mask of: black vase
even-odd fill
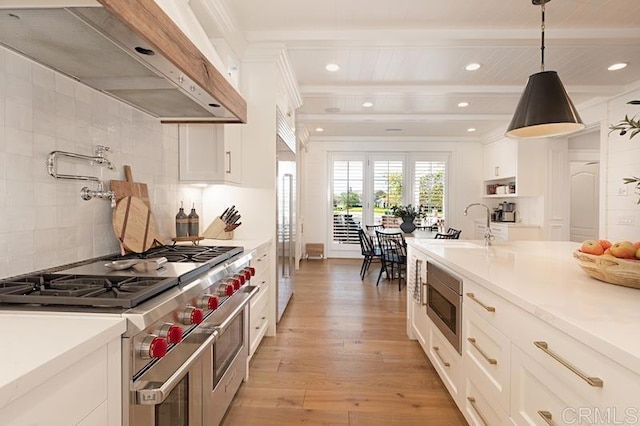
[[[411,233],[416,229],[416,225],[414,223],[414,218],[412,217],[402,217],[402,222],[400,225],[400,229],[405,233]]]

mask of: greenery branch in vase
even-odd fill
[[[617,132],[621,136],[629,134],[629,139],[631,139],[639,133],[640,133],[640,121],[635,116],[631,118],[627,115],[625,115],[624,119],[617,124],[609,126],[610,132]],[[624,184],[631,184],[635,183],[635,193],[640,195],[640,178],[635,176],[623,178]],[[632,105],[640,105],[640,100],[633,100],[626,103]],[[636,203],[640,205],[640,197]]]
[[[414,222],[416,218],[423,218],[426,213],[424,207],[421,205],[415,207],[410,204],[403,206],[392,206],[391,211],[394,216],[401,218],[403,222],[400,226],[403,232],[407,233],[411,233],[415,230],[416,226]]]

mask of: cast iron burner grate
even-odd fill
[[[159,293],[177,284],[177,278],[130,277],[125,276],[101,277],[47,274],[23,277],[17,280],[9,280],[0,282],[0,302],[15,304],[63,305],[101,307],[113,307],[132,308]]]
[[[165,245],[152,248],[143,253],[134,253],[119,257],[113,260],[137,258],[142,258],[142,259],[158,257],[166,257],[168,262],[210,263],[212,267],[244,251],[242,247],[226,246],[186,246],[182,245],[164,246]]]

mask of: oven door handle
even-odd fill
[[[220,334],[219,330],[215,328],[208,337],[188,359],[163,383],[159,387],[149,388],[145,388],[136,390],[136,396],[135,400],[137,405],[157,405],[163,403],[173,389],[183,378],[188,372],[191,367],[206,350],[213,344]],[[157,384],[157,382],[150,382],[150,384]]]
[[[217,325],[216,325],[215,329],[221,334],[226,330],[229,325],[236,317],[246,306],[250,301],[253,296],[260,290],[260,287],[256,286],[247,292],[248,293],[246,297],[231,313],[232,314],[227,315],[224,321]]]

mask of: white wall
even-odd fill
[[[112,211],[108,201],[96,199],[84,202],[80,197],[80,189],[85,186],[95,189],[94,183],[56,180],[47,173],[45,162],[50,151],[60,150],[93,156],[97,144],[109,146],[112,151],[106,155],[117,168],[113,171],[62,158],[58,163],[58,173],[99,176],[107,185],[111,179],[124,180],[123,164],[132,165],[134,181],[148,183],[153,214],[158,224],[160,234],[167,239],[175,235],[174,219],[181,199],[188,205],[195,201],[197,210],[201,210],[201,189],[178,184],[178,135],[176,126],[164,126],[154,118],[0,47],[0,277],[6,277],[119,251],[119,245],[112,228]]]
[[[606,238],[612,241],[626,240],[635,241],[640,241],[640,204],[636,204],[640,198],[640,194],[634,193],[632,185],[623,185],[623,178],[633,176],[640,177],[640,135],[632,139],[627,136],[620,136],[616,133],[609,133],[608,124],[616,124],[626,116],[640,116],[640,106],[627,105],[627,101],[640,99],[640,89],[612,99],[608,104],[608,110],[606,120],[603,124],[601,143],[601,165],[605,165],[601,170],[601,188],[605,194],[601,198],[601,238]],[[620,190],[628,190],[628,195],[620,195]],[[630,219],[632,223],[622,224]]]
[[[330,204],[331,197],[327,182],[330,180],[328,158],[330,152],[427,152],[450,153],[449,185],[450,207],[447,226],[462,229],[461,238],[472,239],[474,234],[473,219],[486,217],[481,210],[470,211],[468,217],[462,214],[466,205],[475,202],[482,202],[480,188],[482,165],[482,147],[480,143],[460,142],[438,142],[412,141],[404,142],[397,139],[386,141],[360,141],[355,142],[341,141],[314,141],[312,138],[304,157],[305,181],[301,183],[303,192],[301,202],[304,218],[303,248],[305,243],[325,243],[326,256],[360,256],[360,246],[354,245],[354,250],[347,253],[332,253],[328,251],[330,244],[328,237],[328,219],[331,215]]]

